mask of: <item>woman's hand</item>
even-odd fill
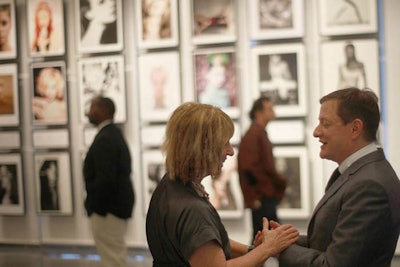
[[[294,243],[298,240],[299,234],[298,230],[292,226],[288,224],[279,225],[278,223],[271,221],[271,226],[272,230],[268,230],[270,225],[267,219],[264,216],[263,221],[262,244],[266,249],[270,251],[270,255],[276,256],[282,251],[289,246]]]

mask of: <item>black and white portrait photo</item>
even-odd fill
[[[284,176],[287,182],[287,186],[285,192],[285,194],[278,207],[278,212],[281,218],[306,218],[309,216],[310,208],[309,185],[310,181],[309,176],[309,172],[307,160],[307,151],[305,147],[275,147],[273,151],[276,169],[280,174]]]
[[[304,114],[306,107],[305,103],[306,99],[304,49],[303,44],[287,44],[285,45],[268,45],[254,47],[251,49],[252,53],[253,79],[254,97],[258,97],[262,95],[269,97],[275,105],[275,111],[278,117],[283,116],[299,115]]]
[[[8,153],[10,154],[1,154],[0,157],[0,215],[23,215],[24,211],[24,203],[23,184],[22,175],[21,156],[18,154]]]
[[[116,104],[115,122],[124,122],[126,119],[125,76],[124,69],[124,60],[123,56],[107,56],[105,57],[99,57],[83,58],[78,61],[79,81],[80,86],[81,118],[82,122],[89,123],[86,115],[90,107],[91,100],[97,96],[101,96],[110,97]]]
[[[304,33],[304,2],[296,0],[248,0],[249,12],[249,29],[251,38],[256,40],[269,39],[281,39],[297,37],[301,37]]]
[[[72,194],[71,175],[69,153],[67,152],[41,152],[35,154],[35,175],[37,212],[41,214],[71,215],[73,211],[72,198]]]
[[[323,95],[334,90],[349,87],[353,87],[363,88],[367,87],[373,90],[378,95],[380,95],[380,84],[378,47],[378,43],[376,39],[362,39],[358,40],[331,41],[322,43],[321,47],[322,71],[322,81]]]
[[[273,101],[275,105],[298,105],[298,93],[297,70],[297,56],[294,52],[289,54],[279,54],[263,55],[259,57],[260,74],[260,90],[261,94],[268,97]]]
[[[80,35],[78,46],[80,52],[97,52],[116,51],[121,50],[123,45],[122,38],[122,0],[106,0],[102,1],[94,0],[76,0],[77,6],[77,13],[80,19],[77,25]]]
[[[40,171],[39,175],[40,179],[40,208],[42,211],[55,210],[59,210],[59,176],[58,161],[55,159],[50,159],[42,162],[40,167]]]
[[[320,31],[322,35],[339,35],[348,34],[369,33],[377,32],[377,1],[373,0],[318,0],[319,7]]]

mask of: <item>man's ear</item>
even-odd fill
[[[358,119],[354,119],[351,123],[352,127],[352,134],[354,138],[358,137],[363,134],[364,129],[364,125],[363,121],[357,118]]]

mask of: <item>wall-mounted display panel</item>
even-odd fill
[[[234,48],[219,48],[217,49],[209,49],[199,50],[195,52],[193,57],[194,63],[194,72],[195,98],[196,102],[213,105],[219,107],[230,116],[235,119],[239,116],[238,78],[236,54]]]
[[[140,116],[142,121],[166,121],[174,110],[181,102],[180,69],[179,52],[158,52],[139,55],[139,74]]]
[[[0,64],[0,126],[14,126],[19,125],[19,100],[18,79],[17,64]]]
[[[32,84],[32,109],[33,123],[36,125],[64,125],[68,123],[68,99],[66,79],[66,73],[65,62],[61,61],[51,62],[33,63],[31,66]]]
[[[193,43],[198,45],[203,44],[224,43],[236,41],[237,37],[236,35],[237,21],[235,14],[234,1],[232,0],[192,0],[192,39]]]
[[[122,0],[104,1],[75,0],[76,29],[78,53],[96,53],[118,51],[122,50],[123,46],[123,23]]]
[[[20,154],[0,154],[0,215],[23,215],[25,206],[24,205],[23,178],[22,175],[22,167],[21,158]]]
[[[356,34],[375,33],[378,29],[378,22],[377,17],[378,13],[377,4],[378,0],[318,0],[319,21],[320,31],[321,35],[349,35]]]
[[[0,133],[0,150],[17,149],[19,149],[21,146],[20,137],[20,133],[16,131],[3,131],[1,132]]]
[[[173,47],[178,45],[179,36],[178,27],[178,19],[177,0],[137,0],[136,3],[137,30],[138,36],[138,47],[145,49],[156,48]]]
[[[36,202],[37,212],[41,214],[66,215],[70,215],[73,213],[72,188],[70,160],[68,152],[44,152],[35,154],[35,173],[36,195]]]
[[[1,27],[0,50],[0,59],[12,59],[16,58],[17,54],[17,33],[16,35],[17,30],[15,6],[14,0],[0,0],[0,19]]]
[[[322,96],[335,90],[350,87],[364,88],[367,87],[371,89],[379,96],[380,92],[379,53],[378,41],[375,39],[360,39],[356,40],[349,40],[331,41],[323,42],[321,45],[321,64]]]
[[[306,112],[306,99],[307,95],[305,83],[306,72],[304,54],[304,45],[300,44],[291,44],[269,45],[257,46],[251,47],[251,55],[252,59],[251,64],[253,68],[252,74],[253,86],[253,95],[255,99],[262,95],[269,97],[273,102],[275,106],[275,111],[278,117],[297,116],[304,116]]]
[[[248,0],[249,17],[250,21],[249,26],[250,35],[251,39],[256,40],[280,39],[297,38],[304,37],[304,0],[282,0],[278,1],[274,0]]]
[[[309,168],[307,151],[305,147],[275,147],[273,150],[276,170],[286,178],[287,184],[284,196],[278,207],[278,214],[281,219],[306,218],[310,215],[310,189]]]
[[[68,129],[42,129],[40,130],[35,130],[33,133],[33,144],[35,148],[48,149],[69,148],[69,134]]]
[[[272,120],[267,125],[267,131],[270,141],[274,144],[305,144],[305,124],[303,120]]]
[[[80,105],[80,118],[83,123],[89,123],[86,115],[90,107],[92,99],[97,96],[102,96],[111,98],[114,102],[116,109],[114,118],[114,122],[118,123],[122,123],[126,121],[126,92],[125,83],[124,60],[123,55],[118,55],[116,56],[93,57],[87,58],[81,58],[78,62],[78,70]]]
[[[64,28],[64,17],[63,0],[29,0],[27,3],[27,13],[29,37],[29,52],[31,57],[64,55],[65,51]]]

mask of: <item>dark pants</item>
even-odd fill
[[[279,203],[278,199],[274,198],[267,198],[265,197],[260,200],[261,202],[261,206],[257,209],[252,209],[252,215],[253,231],[253,235],[251,239],[252,240],[254,239],[255,235],[259,230],[262,231],[263,227],[262,218],[265,217],[269,220],[273,220],[277,222],[281,222],[280,221],[277,216],[277,206]]]

